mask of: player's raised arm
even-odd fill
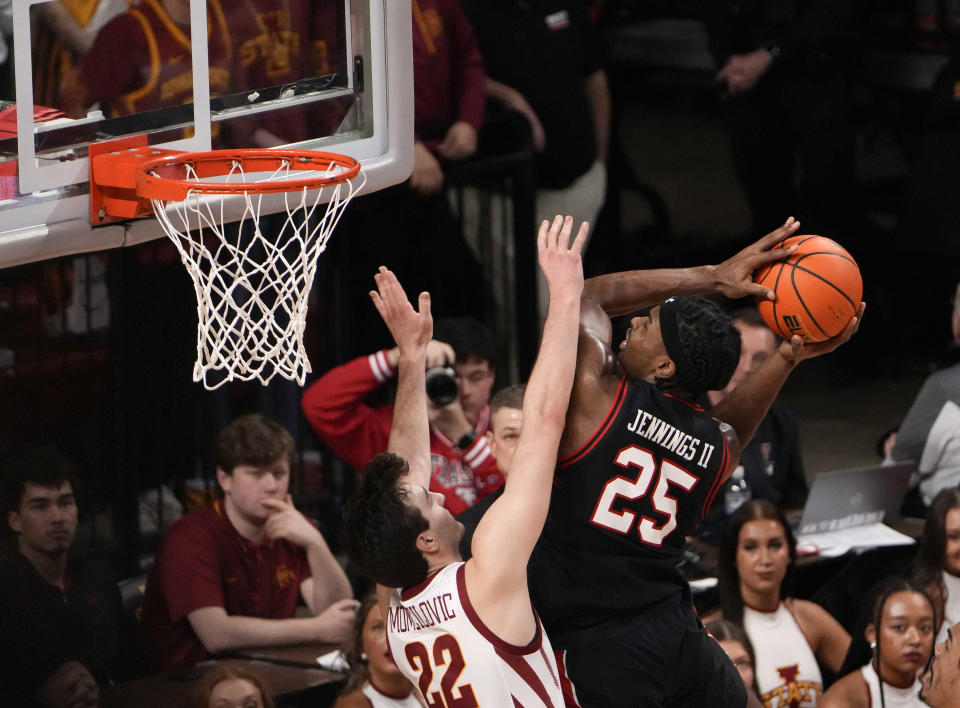
[[[585,281],[583,299],[597,304],[610,317],[620,316],[663,301],[672,296],[689,296],[719,293],[733,299],[750,295],[772,298],[770,288],[752,283],[752,273],[766,263],[783,259],[793,252],[794,248],[776,248],[777,244],[796,232],[800,223],[790,217],[783,225],[718,265],[684,268],[624,271],[595,277]]]
[[[370,291],[371,299],[391,333],[399,351],[398,370],[398,385],[387,451],[402,457],[408,464],[410,471],[399,481],[429,489],[430,475],[429,426],[428,422],[425,378],[427,346],[432,339],[433,325],[429,294],[425,292],[419,295],[419,310],[414,309],[394,273],[382,265],[375,277],[377,291]]]
[[[787,257],[795,248],[778,248],[777,244],[797,231],[800,224],[791,217],[780,227],[718,265],[687,268],[624,271],[591,278],[585,281],[581,306],[577,372],[566,430],[560,449],[561,458],[579,448],[606,414],[624,372],[618,364],[612,334],[610,318],[630,313],[664,301],[670,297],[720,293],[732,298],[754,295],[771,298],[772,294],[768,288],[753,283],[752,274],[761,265]]]
[[[552,224],[542,222],[538,235],[538,259],[549,286],[549,305],[538,356],[527,385],[523,403],[523,424],[503,496],[486,513],[478,526],[473,539],[473,561],[485,582],[495,585],[514,580],[526,590],[526,565],[546,518],[560,437],[563,430],[575,369],[580,300],[583,284],[582,266],[580,253],[588,231],[586,222],[581,226],[573,242],[569,245],[573,222],[569,216],[563,221],[558,215]]]

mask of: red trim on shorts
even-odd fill
[[[534,611],[536,634],[530,643],[524,646],[510,644],[497,636],[481,620],[470,602],[465,583],[465,562],[457,570],[456,580],[461,602],[467,618],[478,632],[493,645],[497,651],[515,655],[527,655],[539,651],[543,637],[543,631],[538,617]]]
[[[577,700],[575,688],[567,673],[565,661],[566,659],[566,650],[555,651],[556,662],[560,673],[561,688],[565,703],[566,708],[582,708]]]
[[[685,399],[672,394],[666,393],[662,393],[663,396],[673,399],[691,408],[696,411],[700,412],[704,412],[704,408],[695,402],[689,401]]]
[[[617,392],[605,417],[592,436],[577,450],[566,458],[558,461],[557,467],[564,467],[576,463],[592,450],[602,438],[612,424],[623,405],[628,382],[628,378],[625,374],[621,379]]]

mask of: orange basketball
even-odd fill
[[[770,328],[783,338],[790,339],[795,333],[803,336],[806,341],[819,342],[840,334],[856,313],[861,301],[863,289],[861,274],[857,263],[843,247],[829,238],[813,235],[795,235],[783,241],[781,246],[798,245],[797,250],[787,258],[761,267],[753,275],[754,282],[765,286],[777,293],[774,301],[758,298],[758,307],[761,315]]]

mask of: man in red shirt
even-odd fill
[[[147,585],[143,623],[151,662],[160,670],[193,663],[230,649],[317,641],[340,642],[352,632],[357,604],[353,599],[348,579],[319,532],[292,504],[287,489],[296,454],[292,438],[282,426],[257,414],[236,419],[219,434],[214,451],[218,482],[224,496],[211,508],[189,514],[172,526],[164,538]],[[298,596],[302,596],[313,616],[294,619]]]
[[[430,404],[431,490],[444,494],[446,508],[456,515],[503,485],[504,478],[490,452],[490,444],[485,435],[490,423],[489,397],[495,376],[495,347],[493,336],[485,326],[470,317],[441,319],[436,328],[437,339],[430,342],[427,349],[428,367],[437,367],[453,360],[460,392],[458,398],[446,406]],[[302,399],[302,408],[308,421],[323,441],[352,468],[362,470],[373,456],[386,450],[393,413],[393,405],[371,408],[363,402],[375,390],[396,374],[399,354],[395,347],[355,359],[328,372],[306,390]]]

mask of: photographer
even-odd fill
[[[427,354],[431,457],[432,461],[431,490],[444,494],[446,508],[455,516],[503,485],[504,480],[490,452],[490,444],[485,436],[490,424],[489,399],[495,376],[495,345],[493,336],[487,327],[472,318],[460,317],[438,320],[434,331],[436,339],[428,345]],[[305,391],[301,404],[306,418],[321,439],[350,466],[360,471],[375,454],[386,451],[393,410],[392,404],[374,408],[364,402],[369,395],[396,375],[399,352],[394,348],[360,357],[329,371]]]

